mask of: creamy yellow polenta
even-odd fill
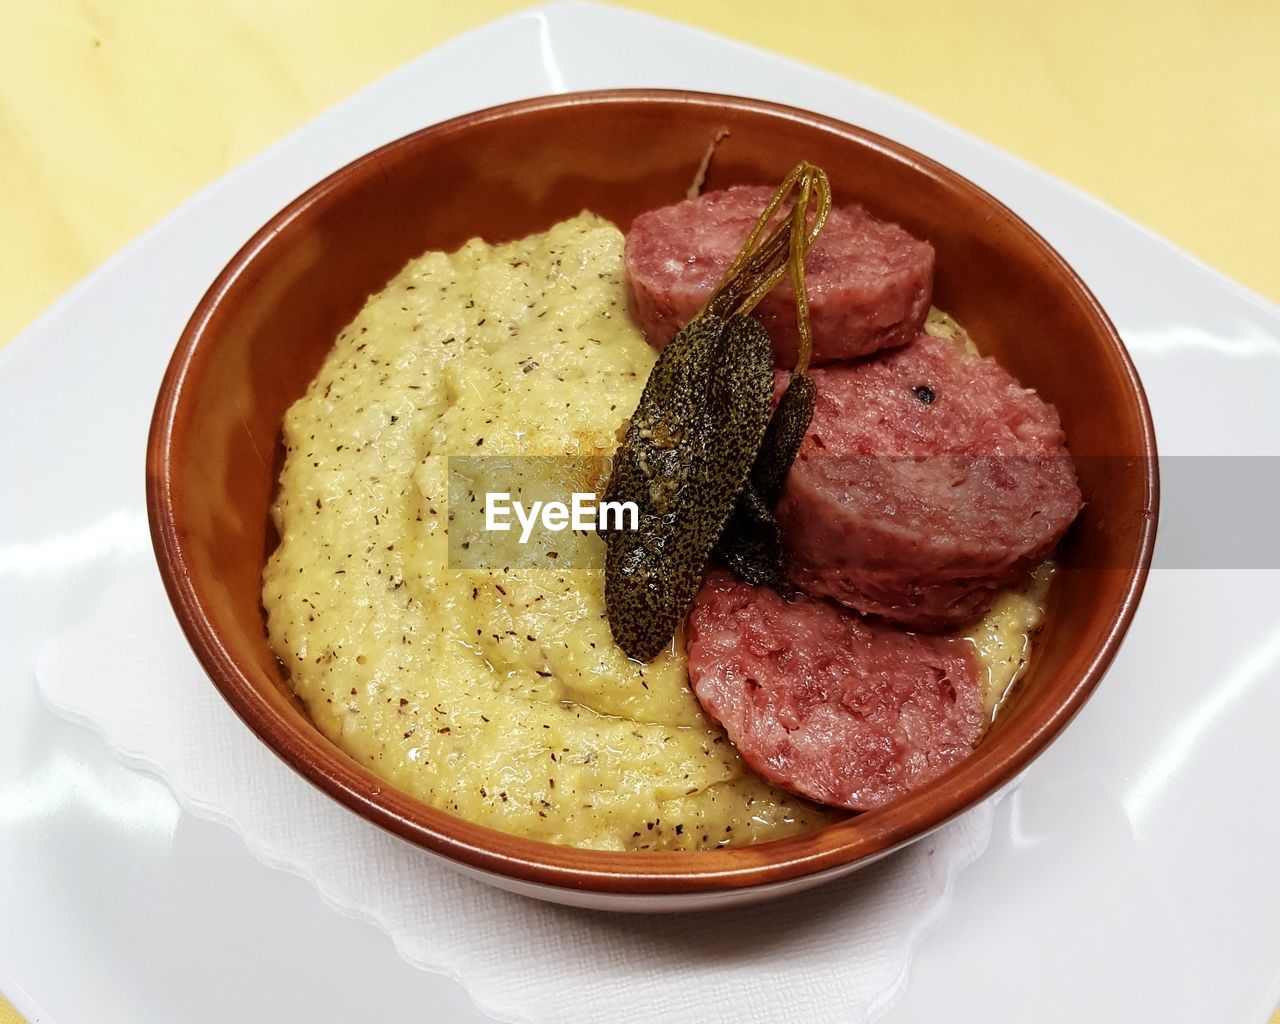
[[[448,557],[448,456],[608,455],[656,357],[627,314],[621,235],[613,225],[586,213],[522,241],[496,246],[473,240],[454,254],[430,253],[408,265],[346,328],[306,395],[288,411],[283,429],[287,455],[274,514],[281,541],[265,569],[263,594],[271,640],[312,720],[336,743],[391,783],[439,808],[505,831],[554,842],[604,849],[704,848],[762,841],[815,827],[829,820],[825,812],[767,785],[751,774],[690,693],[680,643],[645,667],[627,659],[610,639],[599,567],[565,567],[545,545],[535,553],[547,564],[468,569]],[[971,637],[999,694],[1017,671],[1044,594],[1005,599]]]

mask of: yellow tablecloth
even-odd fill
[[[904,98],[1081,186],[1273,300],[1280,300],[1280,68],[1274,45],[1280,37],[1280,5],[1271,0],[1082,0],[1069,4],[911,0],[814,0],[807,4],[738,0],[635,0],[629,6],[676,18],[811,62]],[[10,0],[0,8],[0,186],[0,345],[12,337],[69,286],[182,200],[338,99],[443,40],[525,5],[521,0],[378,0],[322,5],[292,0]]]
[[[807,4],[738,0],[633,0],[627,6],[674,18],[815,64],[897,95],[1082,187],[1272,300],[1280,301],[1280,61],[1280,5],[1271,0],[1084,0],[1068,4],[918,0],[813,0]],[[280,0],[9,0],[0,7],[0,345],[12,337],[68,287],[175,205],[304,121],[373,79],[454,35],[526,5],[520,0],[369,0],[345,5]],[[0,998],[0,1024],[13,1016]]]

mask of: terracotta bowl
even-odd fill
[[[288,205],[244,246],[204,296],[179,341],[159,394],[148,449],[148,506],[157,559],[178,618],[210,678],[250,728],[296,770],[355,813],[494,885],[564,903],[619,909],[689,909],[772,897],[843,875],[924,835],[1008,784],[1061,731],[1100,681],[1130,622],[1148,570],[1158,508],[1154,434],[1140,382],[1116,331],[1078,277],[1040,237],[1000,203],[951,171],[882,137],[803,111],[727,96],[653,91],[618,91],[537,99],[484,111],[425,129],[360,158]],[[909,798],[806,835],[749,847],[694,853],[603,853],[514,838],[433,809],[388,785],[322,737],[293,699],[285,672],[267,644],[260,595],[262,567],[276,539],[267,513],[279,471],[282,415],[316,374],[336,335],[409,259],[431,249],[453,249],[475,235],[494,242],[518,238],[588,208],[626,228],[637,213],[682,198],[715,131],[729,129],[711,164],[707,187],[776,182],[802,157],[827,169],[838,201],[856,201],[933,243],[937,251],[936,303],[964,323],[987,352],[1058,407],[1077,461],[1087,507],[1060,550],[1062,566],[1032,666],[971,758]]]

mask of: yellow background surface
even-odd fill
[[[1088,191],[1274,301],[1280,301],[1280,64],[1280,4],[1273,0],[1087,0],[1063,4],[1009,0],[815,0],[806,4],[739,0],[636,0],[627,6],[680,20],[826,68],[912,102]],[[360,86],[459,33],[527,5],[517,0],[365,0],[348,4],[269,0],[4,0],[0,13],[0,345],[15,335],[67,288],[178,203]],[[0,1024],[10,1014],[0,999]]]
[[[1272,0],[1083,0],[1068,4],[997,0],[814,0],[808,4],[752,0],[639,0],[628,5],[710,29],[858,79],[929,110],[1091,192],[1272,300],[1280,300],[1280,74],[1280,4]],[[348,4],[272,0],[8,0],[0,6],[0,181],[0,344],[12,337],[73,283],[182,200],[358,87],[456,34],[526,5],[517,0],[369,0]]]

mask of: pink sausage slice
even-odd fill
[[[952,341],[923,334],[911,344],[854,364],[816,369],[813,374],[818,394],[813,420],[786,481],[777,512],[792,581],[811,595],[830,597],[850,607],[919,629],[944,630],[969,622],[988,608],[997,589],[1015,580],[1049,554],[1082,508],[1081,494],[1056,410],[990,359],[971,354]]]
[[[747,764],[769,782],[820,803],[857,810],[876,808],[933,780],[968,755],[984,729],[983,701],[973,650],[962,640],[913,634],[867,621],[837,605],[801,596],[790,604],[771,589],[752,587],[721,571],[714,571],[701,589],[685,625],[692,689],[706,711],[719,721]]]
[[[895,225],[875,219],[859,206],[834,209],[806,264],[815,364],[857,357],[910,341],[919,330],[930,306],[934,264],[934,248]],[[661,348],[703,307],[773,192],[768,187],[738,186],[644,213],[635,219],[626,240],[625,258],[632,291],[634,315],[652,345]],[[771,334],[777,366],[792,368],[797,352],[794,292],[784,281],[755,311]]]

